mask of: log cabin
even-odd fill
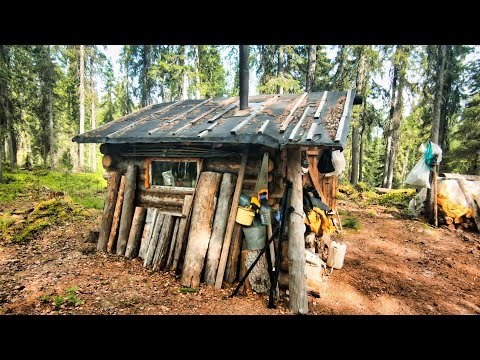
[[[240,96],[202,99],[190,99],[150,105],[73,138],[76,143],[99,143],[108,186],[97,246],[97,251],[108,251],[130,258],[140,257],[146,266],[156,270],[173,270],[180,274],[182,286],[195,288],[202,281],[221,289],[225,281],[231,283],[239,279],[245,250],[241,225],[235,221],[241,195],[256,196],[255,189],[264,156],[268,153],[268,203],[274,210],[278,208],[287,179],[293,182],[290,204],[294,209],[303,209],[302,191],[304,183],[314,186],[325,203],[336,211],[337,176],[325,177],[317,171],[317,159],[324,149],[344,150],[349,131],[352,106],[360,101],[353,91],[325,91],[296,94],[248,95],[248,82],[240,80]],[[304,220],[296,211],[288,219],[288,262],[290,310],[294,313],[308,313],[305,268]],[[301,159],[308,159],[308,173],[302,174]]]

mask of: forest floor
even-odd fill
[[[86,242],[90,229],[97,228],[101,217],[101,210],[90,209],[58,223],[52,223],[29,241],[22,243],[8,242],[0,238],[0,314],[172,314],[272,315],[289,314],[288,297],[283,291],[275,309],[267,309],[268,296],[241,292],[233,298],[227,297],[235,289],[232,285],[220,290],[201,284],[197,292],[183,294],[178,276],[172,273],[154,272],[144,268],[140,259],[127,260],[112,254],[100,254],[95,251],[95,244]],[[333,238],[348,245],[343,268],[324,276],[319,298],[309,297],[309,314],[480,314],[480,234],[464,230],[451,231],[444,227],[432,228],[422,219],[405,219],[398,210],[378,205],[361,205],[344,196],[338,206],[358,220],[359,230],[345,228],[341,234],[335,234]],[[27,194],[17,197],[14,202],[0,204],[0,219],[6,215],[21,218],[32,212],[39,198],[38,193],[34,196]],[[49,196],[47,191],[42,200]]]

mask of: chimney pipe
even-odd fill
[[[239,45],[239,83],[240,87],[239,91],[240,105],[240,110],[248,109],[249,78],[248,59],[248,55],[249,49],[248,45]]]

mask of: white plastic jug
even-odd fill
[[[335,269],[341,269],[343,266],[346,250],[346,244],[341,244],[335,241],[331,241],[329,248],[329,250],[327,260],[327,266],[328,266]]]

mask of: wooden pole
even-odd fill
[[[229,173],[224,173],[222,179],[214,221],[212,235],[210,241],[206,258],[205,273],[204,279],[206,284],[210,285],[214,285],[222,248],[227,221],[225,214],[227,214],[231,205],[231,201],[234,189],[234,185],[236,176]]]
[[[193,201],[194,195],[186,195],[185,197],[184,204],[182,209],[182,213],[183,217],[180,220],[179,227],[177,235],[177,244],[174,253],[173,261],[172,266],[172,270],[176,271],[178,267],[179,260],[183,250],[185,241],[186,230],[188,225],[190,221],[191,212]]]
[[[288,220],[288,239],[289,245],[288,249],[289,267],[289,273],[290,311],[294,314],[304,314],[308,313],[308,307],[306,283],[305,268],[304,222],[303,213],[303,199],[301,161],[301,154],[300,147],[297,146],[287,149],[287,177],[293,183],[290,204],[294,209]]]
[[[173,262],[173,258],[174,250],[176,246],[178,230],[180,221],[180,218],[176,217],[175,218],[175,223],[171,241],[170,248],[168,254],[166,265],[166,270],[169,270],[171,267]]]
[[[136,207],[135,210],[132,223],[125,253],[125,257],[130,259],[135,257],[138,255],[140,240],[142,236],[142,232],[146,213],[146,208],[140,207]]]
[[[120,223],[116,255],[124,255],[133,218],[134,209],[135,209],[134,201],[136,189],[136,181],[137,165],[129,164],[127,168],[125,184],[125,189],[123,202]]]
[[[115,242],[118,230],[120,219],[122,205],[123,201],[125,186],[125,175],[122,175],[117,198],[113,219],[107,246],[107,251],[112,253],[112,250],[115,246]]]
[[[114,214],[115,206],[116,202],[121,178],[118,172],[112,170],[109,175],[107,190],[107,195],[104,207],[100,229],[99,239],[97,245],[97,250],[105,252],[107,249],[107,245]]]
[[[194,288],[198,287],[212,231],[212,222],[215,213],[216,197],[219,187],[222,174],[214,172],[202,172],[199,178],[196,190],[196,195],[192,212],[192,217],[183,268],[181,282],[183,286]]]
[[[215,289],[221,289],[226,265],[233,231],[238,207],[239,198],[241,193],[243,180],[245,173],[249,150],[248,145],[244,150],[242,156],[241,164],[237,180],[228,219],[227,226],[225,233],[225,237],[219,264],[215,284]]]

